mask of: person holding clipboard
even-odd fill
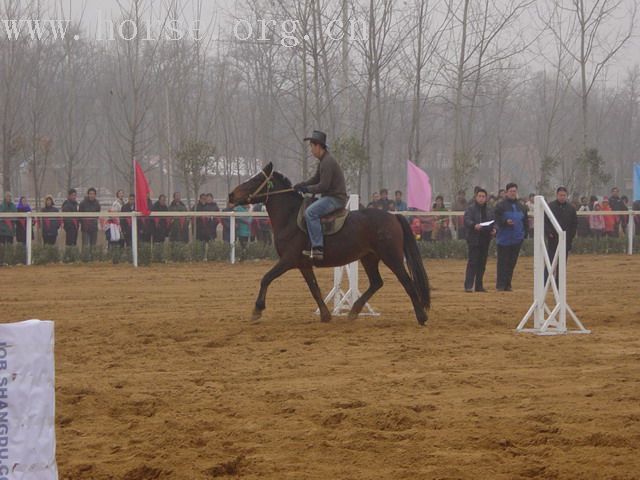
[[[468,294],[474,291],[474,285],[476,292],[487,292],[483,285],[483,277],[485,272],[489,248],[492,238],[495,234],[495,225],[493,209],[487,205],[487,193],[485,189],[481,188],[476,188],[474,199],[464,212],[464,224],[466,231],[466,239],[468,246],[468,260],[464,285],[465,290]]]

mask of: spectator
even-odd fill
[[[620,222],[622,229],[624,235],[626,236],[628,227],[629,220],[629,216],[627,215],[622,215],[620,218]],[[623,211],[628,212],[629,210],[629,201],[628,196],[624,195],[620,197],[620,199],[622,203]]]
[[[434,217],[429,216],[425,217],[417,217],[420,218],[422,231],[421,235],[423,242],[431,242],[435,240],[433,232],[434,230],[435,221]]]
[[[604,215],[604,221],[605,227],[604,232],[606,237],[614,238],[618,237],[618,218],[613,215]],[[608,197],[604,197],[602,202],[602,206],[601,211],[606,212],[613,211],[610,205]]]
[[[58,232],[60,225],[60,221],[58,218],[46,217],[42,219],[42,231],[43,241],[45,245],[55,245],[57,240]],[[54,204],[54,200],[51,195],[47,195],[45,199],[45,205],[41,212],[50,213],[56,213],[60,211]]]
[[[122,247],[122,233],[119,220],[112,217],[107,219],[105,226],[105,235],[107,243],[108,249],[111,250]],[[111,207],[108,212],[115,212]]]
[[[636,214],[638,215],[634,215],[634,222],[635,234],[636,236],[640,236],[640,215]],[[632,208],[633,211],[640,211],[640,199],[635,201],[634,202]]]
[[[498,203],[504,200],[506,195],[506,191],[503,189],[499,189],[498,196],[496,202]]]
[[[445,216],[434,217],[434,225],[433,230],[432,237],[434,241],[442,241],[451,239],[451,233],[449,229],[449,217]],[[446,212],[447,210],[444,204],[444,200],[442,195],[438,195],[436,198],[432,208],[433,211],[437,211]]]
[[[223,231],[223,241],[226,243],[230,243],[230,217],[224,217],[222,221]],[[229,202],[226,207],[221,211],[225,212],[231,212],[234,208],[234,204]]]
[[[129,217],[122,217],[120,220],[120,225],[124,243],[128,247],[132,247],[132,219]],[[126,213],[135,212],[135,194],[130,194],[128,198],[128,202],[123,205],[121,211]],[[138,237],[141,238],[142,224],[142,220],[137,221]]]
[[[522,243],[526,235],[527,225],[527,214],[524,207],[518,201],[518,185],[510,182],[506,187],[505,199],[498,203],[494,211],[497,229],[497,277],[496,290],[501,291],[512,291],[512,279]]]
[[[467,208],[466,194],[464,190],[459,190],[452,209],[454,211],[461,212],[465,212]],[[464,216],[459,216],[454,218],[454,224],[456,228],[457,234],[457,239],[462,240],[466,238],[465,233],[466,235],[465,221]],[[486,196],[485,198],[485,206],[486,204]]]
[[[578,226],[578,217],[574,206],[568,202],[568,192],[566,188],[562,186],[557,188],[556,193],[556,199],[549,204],[550,209],[554,215],[560,226],[566,233],[566,253],[567,259],[571,250],[573,241],[576,235]],[[545,215],[545,236],[547,240],[547,251],[550,261],[554,258],[558,247],[559,237],[555,229],[547,217]],[[557,266],[555,271],[556,285],[559,285],[558,277],[559,269]],[[545,267],[544,278],[545,285],[546,284],[548,273]]]
[[[388,190],[386,189],[381,189],[380,192],[380,197],[379,201],[380,207],[383,211],[395,211],[395,205],[393,201],[388,198]]]
[[[403,192],[399,190],[398,189],[395,193],[395,203],[396,211],[400,212],[404,212],[408,210],[407,205],[407,203],[403,201]]]
[[[77,246],[77,241],[79,226],[79,220],[76,218],[65,218],[63,222],[63,227],[65,231],[65,245],[68,247]],[[68,192],[67,198],[62,205],[62,212],[67,213],[74,213],[78,212],[77,191],[71,188]]]
[[[374,192],[372,196],[372,200],[367,206],[367,208],[370,208],[381,209],[382,207],[380,203],[380,196],[379,192]]]
[[[139,227],[141,229],[140,242],[151,243],[154,229],[154,221],[152,217],[147,216],[138,219]],[[150,213],[153,209],[154,202],[151,199],[151,195],[149,192],[147,195],[147,208]]]
[[[243,249],[245,249],[249,240],[250,232],[250,217],[241,216],[236,218],[236,237],[240,242]],[[242,205],[238,205],[233,208],[233,211],[241,213],[248,212],[248,209]]]
[[[122,190],[118,190],[116,194],[116,198],[113,203],[110,210],[112,212],[121,212],[124,205],[125,204],[124,199],[124,191]]]
[[[528,237],[533,237],[534,223],[535,201],[535,193],[530,193],[527,201],[525,205],[528,213],[527,226]]]
[[[605,223],[604,216],[600,215],[592,215],[588,217],[589,223],[590,232],[595,238],[599,239],[603,236],[605,231]],[[594,211],[601,211],[601,205],[597,201],[593,203]]]
[[[416,240],[416,241],[420,241],[422,238],[422,223],[420,218],[418,217],[414,217],[411,221],[411,229],[413,233]]]
[[[611,194],[608,199],[611,211],[627,211],[627,209],[619,195],[619,191],[618,187],[613,187],[611,190]],[[625,216],[612,216],[611,218],[615,219],[615,237],[619,236],[619,230],[622,225],[624,231],[627,218],[626,214]]]
[[[591,195],[589,201],[589,207],[590,211],[593,211],[594,209],[594,204],[597,203],[598,203],[598,197],[594,195]]]
[[[579,216],[578,219],[577,237],[587,237],[591,236],[589,220],[589,216]],[[590,212],[588,198],[583,196],[580,200],[580,205],[577,212]]]
[[[83,250],[89,249],[90,252],[97,243],[98,221],[97,217],[95,218],[85,218],[81,219],[82,239],[82,246]],[[95,188],[92,187],[87,190],[87,197],[80,203],[78,211],[83,213],[94,212],[100,212],[101,206],[96,198],[97,192]]]
[[[210,230],[207,224],[208,219],[205,217],[196,217],[196,226],[195,224],[196,232],[196,240],[200,242],[206,243],[211,241]],[[206,194],[203,193],[199,195],[198,201],[194,207],[194,211],[199,212],[203,211],[207,211],[207,199]]]
[[[27,222],[30,219],[24,218],[19,218],[16,224],[16,228],[15,233],[17,243],[26,244],[26,238]],[[21,195],[17,208],[17,213],[26,213],[32,211],[27,198]],[[33,229],[32,231],[32,240],[33,238]]]
[[[481,225],[484,223],[494,221],[494,214],[492,209],[487,206],[487,194],[486,190],[480,188],[476,192],[474,201],[472,201],[465,211],[463,219],[466,230],[466,239],[468,246],[468,260],[465,279],[464,286],[466,292],[472,292],[475,286],[475,292],[487,292],[483,285],[483,278],[486,267],[488,252],[492,236],[495,234],[495,222],[490,225]]]
[[[152,242],[155,244],[163,244],[169,233],[168,220],[166,217],[153,217],[152,237]],[[166,195],[162,194],[159,197],[157,202],[153,204],[151,211],[154,212],[169,212]]]
[[[209,217],[207,220],[206,227],[209,233],[211,241],[215,241],[217,238],[217,229],[219,221],[217,217]],[[219,212],[220,210],[219,206],[215,201],[212,193],[207,193],[206,198],[206,205],[205,210],[213,212]]]
[[[6,218],[4,219],[0,218],[0,244],[13,244],[15,233],[15,219],[11,218],[12,219]],[[12,196],[10,192],[5,192],[3,201],[0,205],[0,212],[11,213],[16,213],[17,211],[16,205],[12,201]]]
[[[189,239],[189,223],[187,217],[177,217],[172,219],[171,218],[169,238],[170,242],[177,242],[188,243]],[[173,199],[167,211],[176,212],[187,212],[188,210],[186,206],[182,201],[180,192],[174,192]]]
[[[256,237],[258,241],[266,245],[271,245],[272,241],[271,236],[270,226],[270,222],[269,218],[255,218],[256,233]],[[266,212],[266,207],[261,203],[253,206],[253,212]]]

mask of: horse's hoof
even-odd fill
[[[260,319],[262,315],[262,312],[258,310],[254,310],[252,313],[251,319],[252,321],[256,321]]]
[[[348,320],[353,321],[357,319],[358,318],[358,314],[353,312],[350,312],[348,315]]]
[[[332,319],[331,313],[326,315],[322,315],[321,318],[321,322],[326,323],[330,322]]]

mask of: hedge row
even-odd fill
[[[138,265],[147,265],[170,262],[176,263],[210,261],[215,262],[229,262],[231,245],[221,242],[212,242],[205,247],[200,243],[185,244],[181,243],[167,243],[162,245],[140,244],[138,251]],[[95,262],[132,263],[131,250],[127,248],[82,250],[76,247],[67,247],[61,250],[54,246],[33,245],[32,263],[38,265],[54,263],[78,263]],[[572,254],[622,254],[627,252],[627,240],[623,238],[577,238],[573,245]],[[418,242],[419,249],[423,258],[452,259],[467,259],[467,246],[464,240],[452,240],[443,242]],[[236,247],[236,257],[238,261],[277,259],[277,254],[273,246],[260,243],[250,243],[244,248],[238,243]],[[26,263],[26,248],[21,243],[12,245],[0,245],[0,265],[16,265]],[[529,256],[533,254],[532,240],[526,239],[520,255]],[[634,253],[640,253],[640,237],[634,243]],[[495,256],[495,241],[490,248],[490,256]]]

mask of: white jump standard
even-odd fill
[[[549,207],[543,196],[536,196],[534,206],[534,302],[516,329],[517,332],[530,333],[541,335],[553,335],[573,333],[587,334],[592,332],[584,327],[567,302],[566,295],[566,233],[561,227]],[[544,232],[546,215],[558,234],[559,242],[553,259],[549,258],[547,251]],[[571,330],[567,328],[567,312],[577,327]],[[548,305],[546,301],[550,286],[552,291],[554,304]],[[545,265],[549,274],[545,285],[544,279]],[[527,324],[533,317],[533,328],[526,328]],[[558,283],[554,273],[558,269]]]

